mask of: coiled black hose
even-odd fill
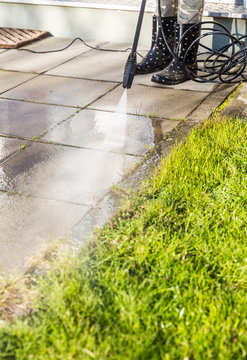
[[[247,80],[247,74],[245,73],[247,62],[247,47],[245,42],[247,35],[242,36],[240,37],[232,35],[226,27],[218,22],[210,21],[204,21],[196,24],[192,24],[182,36],[177,46],[178,50],[184,37],[195,27],[201,26],[201,35],[192,42],[188,48],[183,59],[179,59],[176,50],[170,48],[165,36],[162,26],[161,27],[162,35],[168,49],[172,55],[178,62],[180,67],[185,71],[189,78],[197,82],[226,83],[238,83]],[[191,48],[196,45],[198,46],[197,65],[196,69],[192,72],[186,65],[187,57]],[[217,50],[210,48],[207,44],[208,40],[215,40],[216,37],[225,44]],[[158,10],[159,22],[161,25],[161,7],[160,0],[158,0]]]

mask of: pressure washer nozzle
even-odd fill
[[[134,76],[135,76],[136,68],[137,65],[136,60],[136,53],[130,53],[126,63],[124,72],[123,81],[123,88],[131,88]]]

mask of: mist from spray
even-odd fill
[[[40,244],[45,244],[46,240],[60,238],[70,229],[73,222],[81,220],[81,206],[76,211],[73,205],[83,203],[96,207],[99,201],[113,183],[118,183],[126,170],[134,164],[135,158],[125,155],[128,116],[127,115],[127,89],[125,89],[113,113],[101,112],[102,120],[97,122],[97,118],[91,119],[95,121],[94,126],[100,127],[102,123],[101,133],[104,150],[99,143],[98,150],[86,149],[76,151],[70,147],[66,151],[37,144],[37,148],[42,155],[38,162],[26,173],[20,175],[17,181],[22,192],[27,194],[31,187],[37,199],[18,200],[16,210],[8,197],[5,204],[7,210],[5,211],[8,221],[0,222],[0,228],[9,242],[0,243],[0,253],[5,254],[0,256],[0,271],[11,271],[17,267],[22,268],[26,259],[30,256],[32,251],[36,252]],[[16,232],[16,237],[10,232],[9,223],[15,224]],[[71,202],[71,208],[64,207],[63,202]],[[101,224],[103,219],[99,218],[94,225]],[[104,215],[104,221],[107,220],[107,210]],[[61,224],[58,219],[66,219]],[[7,173],[1,176],[6,180]],[[49,202],[48,211],[46,208]]]

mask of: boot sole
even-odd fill
[[[152,78],[151,81],[155,83],[157,83],[163,85],[176,85],[184,82],[189,80],[191,79],[187,78],[183,80],[173,80],[165,79],[165,81],[159,81],[155,79]]]
[[[191,78],[187,76],[187,77],[183,79],[185,80],[173,80],[164,78],[164,81],[158,81],[158,80],[154,78],[154,75],[151,79],[151,81],[162,85],[176,85],[182,83],[186,81],[191,80]],[[197,69],[191,69],[191,71],[195,74],[197,74]]]

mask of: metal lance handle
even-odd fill
[[[127,60],[125,67],[123,79],[123,88],[130,88],[132,84],[136,69],[136,52],[140,34],[142,23],[143,18],[146,4],[146,0],[142,0],[139,16],[138,20],[134,39],[131,52]]]

